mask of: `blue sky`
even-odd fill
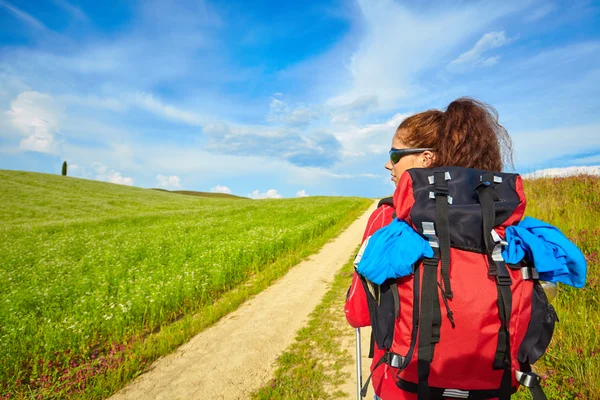
[[[600,169],[600,4],[588,1],[524,1],[404,2],[389,0],[339,0],[310,2],[161,0],[99,2],[67,0],[0,0],[0,168],[59,173],[63,159],[71,165],[69,175],[137,186],[224,192],[253,197],[294,197],[300,195],[354,195],[379,198],[392,192],[389,174],[383,167],[395,128],[408,115],[431,108],[442,109],[457,96],[472,96],[492,104],[514,140],[515,169],[523,174],[547,168],[588,167]]]

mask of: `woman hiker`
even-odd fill
[[[392,201],[382,201],[370,217],[363,238],[363,249],[348,293],[345,308],[346,318],[350,325],[356,328],[372,325],[369,308],[377,308],[383,300],[384,283],[394,295],[388,295],[389,310],[380,313],[389,319],[377,324],[379,332],[373,343],[372,382],[377,399],[418,399],[437,398],[509,398],[517,383],[530,387],[533,392],[540,387],[529,367],[545,350],[553,329],[556,316],[539,286],[538,274],[548,273],[557,280],[580,288],[585,282],[585,260],[580,251],[552,226],[527,217],[523,228],[516,227],[525,209],[525,200],[520,177],[510,174],[502,174],[506,182],[500,186],[502,168],[512,163],[512,143],[507,131],[499,124],[497,110],[479,101],[468,98],[459,98],[448,105],[446,111],[430,110],[409,117],[400,124],[392,139],[390,157],[385,166],[397,188]],[[478,290],[492,296],[482,301],[489,305],[478,314],[492,314],[483,317],[483,323],[475,322],[473,330],[479,330],[478,326],[487,326],[486,337],[473,333],[473,338],[466,338],[465,347],[471,352],[469,356],[448,360],[448,354],[454,352],[454,347],[449,348],[439,345],[451,343],[463,344],[455,325],[464,327],[473,316],[463,316],[470,306],[459,303],[467,296],[479,307]],[[446,183],[440,183],[442,188],[438,193],[438,181],[444,181],[444,174],[439,172],[432,176],[427,170],[436,167],[447,167],[457,174],[477,170],[476,182],[463,199],[455,200],[452,208],[453,192],[448,193],[450,174],[446,173]],[[429,201],[429,213],[433,209],[434,231],[428,233],[424,222],[419,234],[404,221],[410,220],[416,230],[422,225],[413,218],[417,195],[410,183],[421,176],[430,179],[420,179],[427,191],[421,203]],[[448,259],[451,251],[448,247],[446,259],[450,265],[444,269],[443,247],[439,220],[440,208],[446,212],[445,223],[451,232],[464,231],[476,245],[456,247],[456,236],[452,236],[452,264]],[[529,320],[534,318],[536,303],[544,306],[544,328],[550,332],[526,332]],[[429,306],[434,310],[427,321],[433,325],[433,332],[424,325],[425,279],[429,279],[435,297]],[[486,227],[484,192],[493,192],[494,199],[489,195],[493,219],[487,218],[491,233],[487,240],[481,229]],[[480,288],[458,283],[453,299],[451,283],[453,279],[466,280],[477,273],[481,278]],[[514,205],[504,216],[506,221],[501,227],[497,223],[499,209],[510,207],[510,202],[498,198],[498,193],[508,198],[512,195]],[[519,270],[516,266],[525,265],[526,256],[532,259],[545,257],[543,267],[552,269],[543,271],[528,264]],[[516,362],[518,348],[510,350],[511,343],[517,345],[530,340],[532,349],[518,352],[521,364]],[[492,245],[502,243],[504,260],[492,257]],[[546,229],[558,245],[540,239],[539,229]],[[439,371],[447,367],[456,378],[439,377]],[[534,304],[527,312],[513,307],[512,298],[515,304]],[[442,277],[426,278],[432,269],[439,270]],[[421,303],[421,309],[417,319],[410,308]],[[398,334],[393,326],[403,327],[402,340],[396,340]],[[424,174],[404,172],[413,168],[426,169]],[[391,343],[387,349],[379,348],[377,340]],[[412,289],[421,285],[420,302]],[[522,321],[525,328],[514,329],[515,320]],[[491,354],[491,361],[482,360],[484,350]],[[464,382],[475,385],[470,396]],[[504,238],[491,239],[499,228]],[[464,177],[455,175],[453,185],[458,185]],[[560,263],[553,256],[558,253],[566,255]],[[472,210],[466,217],[456,207]],[[404,376],[411,375],[412,382],[399,376],[398,367]],[[495,262],[500,262],[498,271],[490,272]],[[474,274],[460,263],[481,271]],[[403,355],[391,352],[394,347],[402,349]],[[392,327],[391,333],[386,336],[383,327]],[[485,390],[492,380],[496,386],[491,390]],[[476,376],[478,369],[487,369],[491,370]],[[439,202],[437,196],[448,200],[449,206],[445,206],[446,201]],[[548,338],[545,343],[539,343],[538,337]],[[472,204],[463,207],[464,198]],[[412,267],[422,261],[420,270]],[[440,389],[439,381],[449,383]],[[506,290],[506,275],[508,275],[508,296]],[[536,294],[543,300],[533,301]],[[529,247],[521,248],[529,240]],[[470,228],[469,221],[478,229]],[[470,168],[475,170],[466,170],[454,167]],[[426,259],[435,261],[426,265]],[[483,265],[474,265],[472,259]],[[507,270],[502,279],[497,278]],[[508,318],[502,310],[508,310]],[[506,304],[505,297],[512,299]],[[437,311],[438,319],[432,317]],[[520,364],[523,371],[517,371]]]

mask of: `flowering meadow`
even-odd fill
[[[196,197],[52,175],[0,170],[0,355],[0,398],[100,398],[106,395],[101,388],[117,377],[132,377],[151,361],[147,353],[136,351],[155,334],[172,324],[189,337],[192,318],[203,307],[210,307],[290,254],[306,250],[305,245],[333,235],[367,208],[371,201],[358,198],[312,197],[298,199],[256,200]],[[173,349],[173,343],[162,343],[160,351],[152,350],[153,359]],[[182,319],[188,324],[176,325]]]
[[[578,289],[559,284],[558,296],[553,303],[559,319],[547,354],[534,365],[544,379],[542,384],[549,399],[600,399],[600,306],[600,176],[579,176],[564,178],[545,178],[523,181],[528,201],[527,215],[540,219],[556,226],[583,251],[588,263],[587,282],[584,288]],[[519,399],[530,399],[530,395],[523,388],[515,397]]]

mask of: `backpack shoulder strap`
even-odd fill
[[[388,205],[393,207],[393,197],[387,197],[380,200],[377,206],[377,208],[381,207],[383,205]]]

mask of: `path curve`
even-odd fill
[[[193,338],[174,352],[154,362],[146,373],[139,376],[123,389],[110,398],[113,400],[128,400],[157,399],[173,400],[196,399],[244,399],[271,379],[276,359],[295,339],[296,332],[306,324],[309,315],[321,301],[336,272],[342,267],[361,240],[368,218],[377,205],[375,201],[368,210],[335,239],[327,244],[318,252],[291,269],[287,274],[264,291],[247,301],[236,310]]]

